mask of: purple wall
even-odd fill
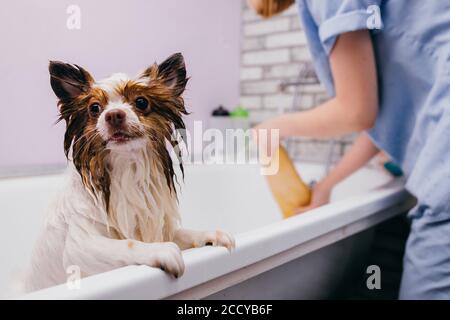
[[[91,72],[95,78],[102,78],[114,72],[124,72],[133,75],[155,61],[161,61],[174,52],[184,53],[191,80],[185,95],[188,108],[193,114],[186,119],[189,127],[195,119],[206,119],[211,109],[221,104],[231,107],[237,104],[239,96],[239,50],[241,1],[219,0],[98,0],[42,1],[28,0],[14,1],[10,0],[2,4],[0,12],[0,166],[59,163],[64,161],[62,145],[64,124],[53,125],[57,117],[56,99],[50,87],[47,69],[48,61],[52,59],[79,64]],[[80,5],[81,11],[81,30],[70,30],[66,29],[67,7],[72,4]]]

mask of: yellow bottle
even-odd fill
[[[277,173],[273,175],[267,175],[268,184],[283,214],[284,218],[287,218],[294,215],[296,209],[309,204],[311,200],[311,192],[309,187],[303,182],[289,156],[285,148],[280,145],[278,151],[280,157],[274,157],[271,159],[279,159],[279,169]]]

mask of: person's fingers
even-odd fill
[[[304,213],[311,210],[315,209],[324,205],[328,204],[328,202],[321,201],[323,202],[313,202],[310,204],[306,206],[298,208],[295,212],[295,214],[299,214]]]
[[[301,214],[313,209],[317,207],[316,205],[309,205],[307,206],[301,207],[297,209],[296,208],[295,214],[298,215],[296,214]]]

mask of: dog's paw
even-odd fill
[[[180,277],[184,272],[185,267],[180,248],[176,244],[172,242],[166,242],[161,244],[161,249],[156,252],[155,256],[152,262],[152,267],[160,268],[162,270],[172,275],[176,278]]]
[[[226,232],[219,230],[215,231],[207,231],[202,233],[202,236],[197,246],[221,246],[225,247],[230,251],[235,248],[235,241],[234,237],[230,234]]]

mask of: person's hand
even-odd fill
[[[333,188],[322,182],[319,182],[313,187],[312,192],[312,196],[311,203],[308,205],[297,209],[296,214],[300,214],[313,209],[324,205],[329,203],[332,189]]]
[[[386,162],[390,161],[390,159],[388,155],[383,151],[380,151],[376,156],[376,163],[381,167],[383,167]]]

